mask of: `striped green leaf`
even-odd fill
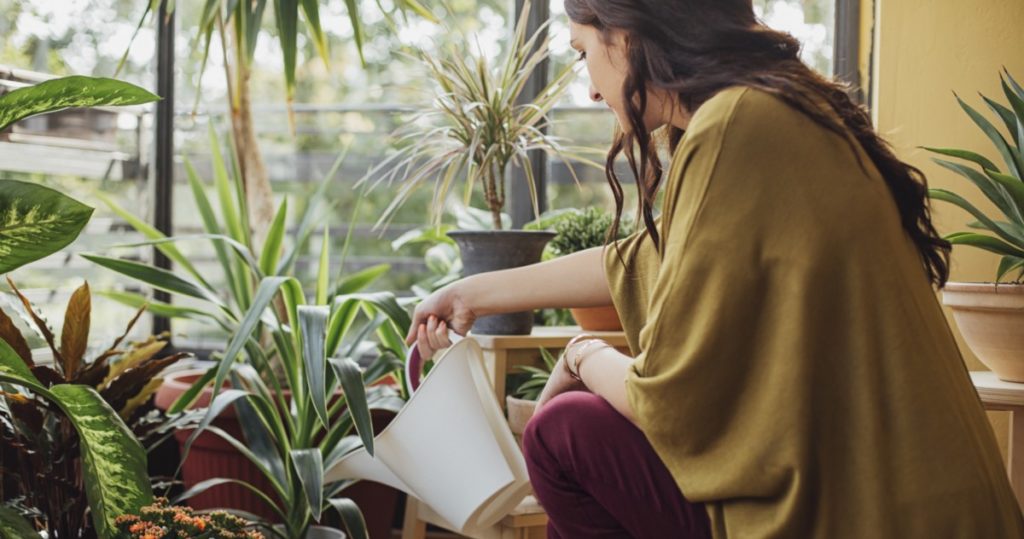
[[[329,361],[332,366],[345,394],[350,414],[353,419],[356,430],[368,453],[373,457],[374,451],[374,444],[372,422],[366,395],[366,390],[360,368],[356,362],[348,358],[331,358]]]
[[[333,498],[327,501],[339,514],[346,529],[348,536],[354,539],[368,539],[368,534],[364,518],[358,506],[353,500],[346,498]]]
[[[0,274],[6,273],[26,264],[54,253],[68,245],[76,239],[91,217],[93,209],[55,190],[35,184],[11,180],[0,180]]]
[[[107,78],[76,76],[70,76],[47,81],[28,87],[18,89],[0,96],[0,130],[19,120],[35,115],[73,107],[118,106],[143,104],[159,100],[159,97],[144,89],[129,83]]]
[[[327,411],[326,386],[326,366],[325,337],[328,317],[330,313],[329,307],[323,306],[304,306],[298,306],[298,317],[303,343],[303,361],[305,369],[305,380],[310,392],[310,397],[313,407],[323,426],[329,428],[329,419]]]
[[[305,449],[293,449],[290,453],[294,470],[299,479],[314,520],[318,522],[321,518],[324,502],[324,471],[322,455],[318,449],[303,448]]]
[[[57,405],[73,425],[79,436],[83,479],[94,525],[100,537],[111,537],[114,533],[116,516],[137,512],[142,506],[152,503],[153,497],[148,477],[145,452],[134,436],[117,414],[92,387],[74,384],[59,384],[48,389],[41,385],[15,351],[4,341],[0,339],[0,382],[21,386]]]

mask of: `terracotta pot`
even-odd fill
[[[605,306],[603,307],[573,308],[569,309],[573,317],[582,330],[589,331],[618,331],[622,330],[622,325],[617,312],[614,306]]]
[[[1024,382],[1024,285],[983,283],[957,283],[949,282],[943,290],[943,303],[951,308],[956,322],[967,344],[985,366],[992,370],[1000,379],[1012,382]]]
[[[181,474],[186,490],[202,481],[213,478],[231,478],[245,481],[273,497],[273,488],[256,466],[218,435],[205,431],[194,441],[187,460],[182,464]],[[340,492],[338,496],[352,498],[363,512],[370,538],[389,537],[399,496],[399,491],[381,484],[362,481]],[[260,498],[244,487],[232,484],[222,484],[190,499],[187,503],[195,509],[231,508],[249,512],[271,521],[276,521],[277,517]],[[206,371],[192,370],[167,375],[155,398],[155,405],[165,411]],[[232,405],[226,409],[212,423],[240,440],[245,441],[235,409]],[[383,429],[394,416],[393,412],[373,410],[371,415],[375,434]],[[211,401],[212,388],[205,388],[192,407],[207,407]],[[192,429],[175,431],[181,454]],[[286,392],[286,398],[290,400],[290,392]]]
[[[536,407],[536,401],[520,399],[512,396],[506,396],[507,414],[510,429],[521,448],[522,446],[522,436],[527,424],[532,417]]]

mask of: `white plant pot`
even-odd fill
[[[983,364],[990,369],[1002,380],[1013,382],[1024,382],[1024,285],[983,283],[959,283],[949,282],[944,289],[942,296],[944,304],[951,308],[957,325],[967,344]]]

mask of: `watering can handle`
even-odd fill
[[[405,375],[409,388],[410,395],[418,389],[421,383],[422,375],[422,371],[425,361],[420,354],[417,344],[415,342],[408,350],[405,363]],[[449,329],[448,336],[453,345],[464,338],[453,331]]]

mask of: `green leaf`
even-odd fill
[[[210,290],[197,283],[185,279],[170,271],[131,261],[90,254],[81,254],[82,257],[101,266],[121,274],[138,280],[162,290],[207,301],[225,309],[227,308],[220,299]]]
[[[286,229],[286,221],[288,206],[287,198],[285,198],[280,206],[276,215],[268,231],[259,262],[259,267],[264,275],[273,275],[280,258],[283,240]]]
[[[987,97],[982,96],[989,109],[1001,119],[1008,132],[1010,133],[1014,143],[1020,145],[1020,141],[1018,137],[1017,120],[1013,110]]]
[[[333,294],[334,296],[351,294],[359,292],[369,286],[381,277],[389,272],[392,267],[388,264],[381,264],[369,267],[350,275],[341,281],[336,287]]]
[[[955,245],[967,245],[983,249],[1000,255],[1020,258],[1024,258],[1024,251],[998,239],[985,235],[967,232],[949,234],[946,239]]]
[[[251,492],[255,495],[282,520],[286,520],[285,516],[277,506],[272,499],[267,496],[262,490],[245,481],[231,478],[213,478],[200,481],[174,499],[172,503],[176,504],[199,495],[214,487],[226,484],[231,484],[240,486]]]
[[[329,428],[330,424],[327,411],[326,386],[326,368],[325,335],[330,308],[325,306],[298,306],[299,323],[303,340],[303,357],[305,368],[305,379],[310,392],[311,401],[319,419],[325,428]]]
[[[294,278],[278,276],[264,278],[260,283],[251,305],[240,323],[236,332],[232,337],[225,352],[218,365],[213,387],[214,395],[218,392],[237,357],[253,334],[265,311],[270,305],[278,290],[283,286],[296,289],[301,296],[301,286]]]
[[[0,539],[38,539],[40,535],[27,520],[22,517],[14,510],[8,507],[0,506]]]
[[[134,436],[117,414],[94,389],[84,385],[60,384],[47,389],[40,384],[14,350],[4,341],[0,340],[0,381],[25,387],[59,407],[78,432],[84,484],[95,528],[101,537],[112,537],[115,517],[123,514],[136,513],[142,506],[152,503],[153,498],[148,477],[145,452]]]
[[[366,392],[360,368],[356,362],[348,358],[331,358],[329,361],[334,369],[336,375],[342,386],[356,430],[370,456],[374,455],[374,436],[371,417],[366,397]]]
[[[213,210],[212,206],[206,194],[203,182],[200,178],[189,160],[183,156],[183,162],[190,187],[206,233],[219,235],[224,233]],[[236,300],[242,296],[242,286],[237,280],[233,267],[232,259],[229,257],[227,248],[221,242],[213,242],[214,249],[229,286]]]
[[[330,229],[326,225],[323,230],[322,242],[317,277],[316,296],[316,304],[321,305],[327,305],[328,298],[328,294],[330,263]]]
[[[199,309],[157,301],[135,293],[115,291],[99,291],[95,293],[125,305],[136,308],[147,306],[147,310],[156,315],[171,318],[187,319],[208,322],[213,321],[224,325],[214,314]]]
[[[358,506],[353,500],[346,498],[333,498],[328,500],[329,504],[335,509],[341,518],[349,537],[353,539],[368,539],[368,534],[364,518]]]
[[[116,529],[115,518],[124,514],[136,514],[140,508],[153,502],[145,451],[117,414],[94,389],[81,385],[62,384],[52,387],[50,391],[75,427],[79,435],[85,488],[94,525],[101,537],[111,537]]]
[[[285,73],[287,98],[290,104],[294,95],[297,52],[297,28],[299,4],[297,0],[275,0],[275,18],[278,32],[278,36],[282,49]]]
[[[150,240],[164,240],[167,236],[140,218],[127,211],[106,195],[98,192],[97,196],[115,213],[130,224],[134,229]],[[208,288],[209,285],[191,263],[177,248],[173,243],[158,243],[156,248],[198,280],[202,284]]]
[[[156,101],[161,99],[150,92],[132,84],[107,78],[76,76],[70,76],[47,81],[28,87],[18,89],[0,96],[0,130],[19,120],[35,115],[59,110],[71,107],[83,107],[137,105]]]
[[[35,184],[11,180],[0,180],[0,274],[9,272],[23,265],[57,252],[74,241],[90,219],[93,209],[55,190]],[[5,110],[0,105],[0,116]]]
[[[177,414],[182,412],[192,404],[193,404],[203,390],[213,379],[216,373],[216,368],[210,368],[197,380],[181,395],[175,401],[167,411],[169,415]]]
[[[1024,258],[1019,258],[1011,256],[1002,256],[997,272],[997,276],[996,280],[997,282],[1001,281],[1004,276],[1011,271],[1024,267]]]
[[[358,54],[359,54],[361,64],[366,68],[366,63],[363,51],[363,32],[361,20],[358,9],[358,4],[357,0],[345,0],[345,2]]]
[[[979,210],[969,202],[954,193],[940,189],[929,189],[929,196],[934,199],[940,200],[954,204],[969,212],[973,216],[981,222],[993,232],[1009,243],[1016,246],[1024,246],[1024,237],[1018,237],[1001,227],[986,216]]]
[[[329,61],[328,40],[326,35],[323,30],[320,20],[319,11],[319,4],[320,0],[302,0],[301,6],[305,15],[313,42],[325,66],[329,67]]]
[[[972,182],[1007,218],[1019,223],[1024,222],[1024,218],[1021,214],[1022,205],[1015,203],[1013,196],[1004,189],[999,187],[998,182],[994,183],[984,174],[966,165],[940,159],[934,159],[935,163],[962,176]],[[556,249],[562,254],[569,254],[563,251],[564,236],[554,238],[552,248]]]
[[[293,449],[290,453],[294,469],[300,480],[314,520],[318,522],[321,518],[323,506],[324,472],[322,456],[318,449]]]
[[[999,132],[992,123],[973,108],[957,96],[956,98],[961,107],[981,130],[986,134],[996,147],[1002,156],[1010,172],[1021,178],[1024,173],[1024,161],[1014,148],[1009,145],[1006,140]]]

